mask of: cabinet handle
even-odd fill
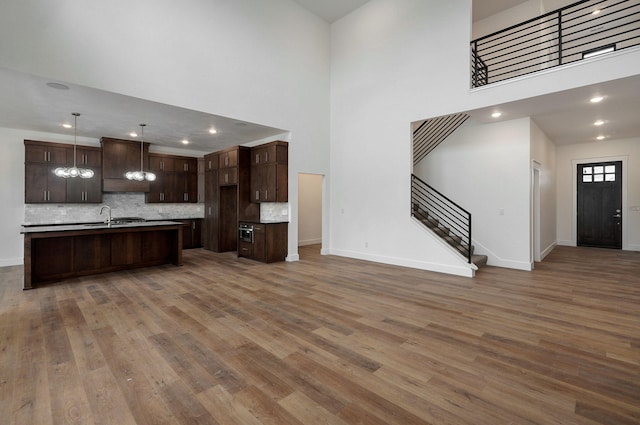
[[[189,171],[189,167],[188,163],[185,163],[183,166],[183,171]]]
[[[184,201],[188,201],[188,193],[184,193],[183,195],[183,199]]]
[[[255,163],[258,164],[260,163],[259,157],[260,159],[260,157],[258,153],[256,153],[255,158]]]
[[[211,169],[212,167],[212,163],[209,159],[208,164],[208,169]]]
[[[211,207],[208,207],[208,215],[211,215],[212,214],[212,210]]]
[[[225,183],[228,183],[229,181],[229,177],[228,173],[225,173]]]
[[[192,229],[195,230],[196,228],[196,224],[194,220],[192,223]]]
[[[225,157],[225,161],[224,162],[226,167],[228,164],[228,157]]]
[[[269,199],[268,194],[268,190],[265,190],[265,200],[268,200]]]
[[[43,191],[43,201],[46,201],[47,199],[47,191]]]
[[[268,162],[268,151],[266,151],[265,154],[265,162]]]
[[[248,248],[242,248],[242,251],[248,251]]]
[[[260,198],[260,194],[259,190],[256,190],[256,192],[255,196],[256,200],[259,200]]]

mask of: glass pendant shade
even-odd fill
[[[139,124],[141,128],[140,168],[140,171],[130,171],[125,173],[125,177],[129,180],[142,181],[146,180],[151,182],[156,180],[156,175],[151,172],[146,172],[143,170],[144,150],[144,128],[147,124]]]
[[[54,174],[59,177],[64,178],[74,178],[78,177],[83,178],[92,178],[94,175],[94,171],[90,169],[82,168],[78,168],[76,164],[77,136],[77,119],[80,115],[80,113],[71,113],[74,117],[74,149],[73,160],[74,162],[72,167],[59,167],[54,170]]]

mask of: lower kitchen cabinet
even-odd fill
[[[202,219],[190,219],[186,220],[179,220],[184,224],[183,231],[183,249],[187,249],[196,248],[202,247],[202,239],[201,235],[202,231]]]
[[[281,261],[285,260],[288,248],[288,223],[279,223],[257,224],[245,223],[253,226],[253,242],[239,241],[238,248],[238,256],[250,258],[259,261],[269,263]]]

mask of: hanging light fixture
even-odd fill
[[[92,178],[94,175],[94,171],[90,169],[84,168],[78,168],[76,165],[77,132],[77,119],[81,114],[76,112],[71,114],[74,116],[74,144],[73,163],[73,167],[59,167],[54,170],[55,175],[59,177],[66,178],[73,178],[77,177],[84,178]]]
[[[144,147],[144,128],[147,124],[138,124],[141,128],[140,158],[140,171],[130,171],[125,173],[126,178],[130,180],[143,181],[145,180],[150,181],[156,181],[156,175],[151,172],[147,172],[143,171]]]

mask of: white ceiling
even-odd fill
[[[81,113],[78,123],[78,136],[98,139],[103,136],[130,139],[129,132],[139,130],[138,123],[145,122],[145,140],[155,145],[173,149],[185,149],[199,153],[211,152],[232,146],[283,135],[288,130],[268,127],[255,123],[243,122],[231,117],[223,117],[61,82],[69,86],[69,90],[52,89],[46,85],[50,80],[12,71],[0,69],[0,127],[14,128],[52,133],[67,133],[72,136],[73,131],[62,128],[61,123],[72,122],[71,112]],[[555,144],[577,143],[592,140],[597,133],[591,123],[597,118],[609,121],[600,130],[610,138],[640,137],[640,121],[636,118],[640,107],[640,76],[539,97],[470,112],[474,119],[486,123],[492,110],[498,108],[503,111],[502,120],[531,116]],[[341,17],[367,2],[367,0],[294,0],[330,21]],[[512,7],[522,0],[474,0],[474,16],[496,12],[498,7]],[[598,93],[608,97],[598,105],[589,104],[588,99]],[[185,137],[191,143],[187,146],[180,144]],[[211,135],[208,130],[215,127],[218,133]]]
[[[370,0],[294,0],[302,6],[331,24],[367,3]],[[473,0],[472,9],[472,18],[474,22],[489,17],[501,11],[518,5],[528,0]]]
[[[332,23],[368,2],[370,0],[294,0],[299,4],[313,13],[330,23]]]
[[[474,120],[483,123],[515,119],[530,116],[556,145],[564,145],[596,141],[597,136],[604,135],[607,140],[640,137],[640,120],[638,116],[640,109],[640,75],[578,88],[480,109],[468,112]],[[605,97],[602,101],[594,104],[589,101],[594,96]],[[503,114],[497,119],[490,117],[494,111],[499,111]],[[596,120],[604,120],[604,124],[598,127],[593,124]]]

